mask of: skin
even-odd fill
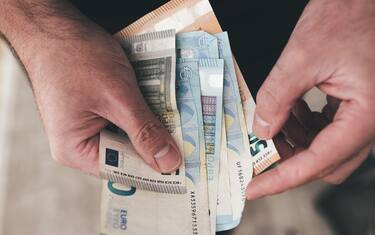
[[[311,0],[303,13],[279,59],[259,91],[256,98],[257,104],[253,129],[258,137],[271,138],[281,131],[288,140],[289,144],[278,136],[275,141],[284,160],[279,166],[255,178],[249,185],[247,189],[247,199],[254,199],[279,193],[318,179],[322,179],[327,182],[337,184],[343,182],[354,170],[360,166],[367,157],[373,145],[375,138],[375,23],[375,0]],[[321,113],[311,112],[306,103],[300,99],[302,95],[315,86],[327,94],[327,104]]]
[[[274,139],[280,153],[285,160],[276,168],[256,177],[247,188],[248,200],[281,192],[317,179],[323,179],[332,183],[340,183],[363,162],[371,148],[375,135],[375,108],[373,104],[375,85],[375,0],[311,0],[304,12],[280,58],[258,93],[254,130],[259,137]],[[87,19],[67,2],[51,0],[31,0],[27,1],[1,0],[0,30],[13,47],[28,73],[49,141],[53,158],[59,163],[94,175],[98,174],[98,132],[111,121],[127,132],[140,156],[155,170],[166,172],[175,170],[180,163],[181,157],[172,138],[146,106],[135,80],[134,73],[120,46],[110,35]],[[328,95],[327,104],[322,113],[313,113],[300,98],[306,91],[316,86]]]
[[[25,68],[31,83],[48,138],[53,159],[63,165],[78,169],[89,174],[98,175],[98,163],[99,133],[110,121],[126,131],[140,156],[152,167],[157,171],[166,172],[174,171],[180,165],[181,157],[174,141],[168,132],[150,111],[143,98],[138,87],[133,70],[118,42],[104,30],[87,19],[67,2],[61,1],[8,1],[0,0],[0,30],[11,44]]]

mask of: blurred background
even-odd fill
[[[90,235],[99,233],[100,201],[100,181],[74,170],[58,166],[51,160],[47,139],[25,73],[14,57],[6,44],[0,40],[0,235],[19,235],[23,234],[34,235]],[[342,185],[333,187],[320,182],[316,182],[282,194],[247,203],[242,222],[236,230],[223,233],[228,234],[243,235],[247,234],[280,235],[375,235],[375,159],[373,155],[351,178]],[[305,96],[313,110],[319,110],[326,99],[315,89]]]

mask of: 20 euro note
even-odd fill
[[[182,138],[180,118],[177,108],[175,89],[175,68],[176,64],[175,49],[175,30],[167,30],[122,38],[120,42],[134,68],[138,84],[143,95],[149,107],[174,138],[181,151],[182,149]],[[185,193],[186,191],[184,162],[176,172],[170,174],[162,174],[157,172],[145,164],[132,145],[126,135],[121,135],[104,130],[100,135],[100,175],[104,178],[116,182],[137,187],[139,189],[168,193]]]
[[[116,37],[121,38],[131,35],[148,32],[170,29],[174,29],[178,32],[189,32],[199,30],[203,30],[211,34],[220,33],[222,30],[216,17],[208,0],[172,0],[142,17],[116,34]],[[253,137],[252,130],[252,123],[255,107],[255,103],[253,99],[242,74],[235,60],[234,61],[235,69],[242,103],[244,112],[248,135],[251,139],[252,157],[254,164],[254,175],[259,174],[275,162],[281,159],[272,140],[263,141]],[[244,182],[245,185],[249,182]]]
[[[201,98],[203,114],[203,121],[205,140],[207,164],[207,172],[210,215],[211,227],[211,233],[216,230],[216,217],[218,188],[221,147],[222,130],[223,96],[223,76],[224,62],[220,59],[199,59],[199,73],[201,85]]]
[[[217,217],[217,231],[221,231],[231,229],[235,227],[239,224],[244,206],[245,200],[245,190],[248,182],[251,180],[253,172],[253,168],[248,137],[247,132],[245,118],[243,111],[233,59],[230,45],[228,35],[225,31],[214,35],[218,38],[219,52],[220,58],[224,60],[224,85],[223,96],[224,112],[228,153],[228,168],[230,183],[230,197],[232,209],[232,213],[222,213],[221,217]]]
[[[220,159],[214,162],[216,165],[211,164],[213,169],[219,169],[216,171],[209,171],[209,185],[212,185],[209,190],[210,200],[210,214],[212,222],[211,224],[213,229],[217,231],[224,227],[228,227],[228,224],[232,224],[233,218],[232,213],[231,194],[227,192],[231,192],[230,186],[228,158],[227,137],[225,125],[222,125],[221,133],[214,133],[221,136],[221,143],[215,143],[216,153],[214,156]],[[177,41],[176,42],[177,56],[184,58],[193,58],[200,59],[204,58],[209,59],[219,59],[219,48],[218,37],[215,36],[203,31],[193,31],[195,32],[179,33],[176,37]],[[213,223],[215,220],[219,227],[215,227]],[[224,116],[221,123],[225,123]],[[213,192],[212,189],[216,189]]]
[[[200,79],[198,71],[198,60],[177,59],[176,80],[177,105],[181,115],[182,131],[184,146],[185,167],[188,196],[186,201],[190,206],[192,218],[192,234],[210,234],[210,224],[209,215],[206,161],[203,122],[203,118],[201,100],[201,96]]]
[[[228,203],[223,203],[221,202],[229,196],[222,193],[223,197],[218,197],[219,185],[221,190],[225,184],[220,184],[220,168],[224,167],[220,165],[221,159],[226,157],[226,145],[225,138],[222,138],[225,133],[225,128],[222,119],[213,120],[214,128],[209,128],[211,124],[207,122],[209,116],[207,112],[203,112],[204,123],[204,127],[206,150],[207,172],[208,180],[208,188],[211,228],[211,233],[214,234],[216,227],[217,209],[223,209],[217,205],[228,205]],[[188,59],[194,59],[201,60],[199,63],[199,68],[200,82],[207,84],[206,80],[211,76],[207,72],[215,72],[211,75],[214,77],[218,70],[217,58],[219,60],[218,42],[217,38],[203,31],[193,31],[195,32],[180,33],[176,35],[176,45],[177,57]],[[203,109],[206,107],[204,103],[208,100],[203,95],[203,88],[213,90],[213,87],[205,86],[202,84],[201,88],[202,92],[202,96],[201,98]],[[214,114],[217,119],[216,113],[222,112],[222,106],[215,106]],[[220,99],[220,103],[222,104],[222,90],[221,95],[217,95],[215,99]],[[217,69],[210,69],[209,67],[215,68],[215,64]],[[221,127],[221,130],[216,128]]]
[[[218,182],[217,202],[216,215],[216,223],[215,227],[216,231],[222,231],[222,224],[233,220],[233,210],[231,202],[231,189],[229,173],[228,153],[227,142],[226,129],[223,127],[222,129],[221,138],[222,139],[220,147],[221,148],[220,155],[219,175]],[[223,121],[222,119],[223,126],[225,126],[225,120],[223,114]]]

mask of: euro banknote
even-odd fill
[[[139,87],[149,107],[174,138],[181,151],[182,149],[182,137],[180,117],[177,108],[175,89],[176,58],[175,45],[175,30],[167,30],[123,38],[120,42],[126,53],[134,69]],[[136,187],[140,189],[148,190],[167,193],[185,193],[186,191],[184,163],[176,172],[169,174],[162,174],[155,171],[150,167],[146,165],[134,149],[126,135],[122,135],[104,130],[100,133],[100,157],[99,161],[100,175],[104,178],[116,182]]]
[[[192,234],[210,234],[211,230],[209,216],[209,209],[207,175],[207,166],[205,150],[204,127],[201,99],[201,95],[200,76],[198,72],[198,60],[177,59],[176,80],[177,104],[181,116],[183,143],[184,141],[183,150],[185,161],[185,170],[188,194],[187,202],[191,211],[192,219]]]
[[[232,59],[228,38],[226,33],[211,35],[203,31],[197,31],[195,32],[181,33],[177,35],[176,44],[177,56],[191,58],[224,58],[224,108],[225,118],[223,117],[222,125],[221,136],[222,141],[218,157],[220,159],[217,163],[219,168],[218,175],[214,175],[209,182],[209,184],[218,184],[212,187],[217,190],[216,200],[213,195],[216,191],[209,191],[211,202],[216,201],[216,204],[210,204],[211,210],[211,218],[216,220],[216,225],[215,230],[220,231],[235,227],[238,223],[242,213],[244,198],[244,186],[238,182],[243,182],[243,179],[252,175],[252,167],[245,123]],[[236,187],[230,187],[230,176],[229,167],[233,168],[232,179]],[[231,161],[229,165],[228,158],[229,153]],[[226,127],[230,129],[230,133],[227,132]],[[234,211],[237,215],[232,215]],[[239,172],[243,172],[239,176]],[[232,193],[235,196],[231,197]]]
[[[184,143],[183,147],[185,160],[187,194],[165,194],[142,190],[117,184],[107,181],[103,183],[102,203],[101,234],[149,234],[153,233],[158,234],[210,234],[210,228],[206,166],[202,111],[200,89],[200,81],[198,71],[198,60],[185,60],[181,59],[177,61],[176,80],[177,105],[181,115],[182,133]],[[165,222],[173,218],[178,220],[171,226]],[[147,199],[152,200],[152,203],[146,203]]]
[[[172,0],[142,17],[120,31],[114,36],[120,40],[125,37],[141,33],[157,31],[169,29],[175,29],[177,33],[183,32],[204,31],[213,35],[223,31],[208,0]],[[247,130],[249,139],[254,138],[251,145],[254,168],[253,174],[258,175],[274,163],[280,159],[279,155],[272,140],[261,140],[255,137],[252,131],[252,124],[255,107],[255,103],[239,67],[234,58],[234,63],[237,80],[244,113]],[[245,186],[248,183],[244,182]]]
[[[207,164],[208,193],[209,197],[209,203],[211,222],[211,230],[216,232],[216,216],[219,173],[221,144],[222,118],[223,71],[223,61],[219,59],[199,59],[199,71],[201,86],[201,98],[203,114],[203,120],[205,140]]]
[[[231,191],[229,166],[228,159],[228,155],[227,140],[226,131],[225,127],[222,127],[221,138],[221,145],[219,170],[218,183],[217,201],[216,208],[216,218],[215,231],[222,231],[222,224],[227,224],[227,221],[232,221],[233,215],[233,208],[231,202]],[[222,121],[222,125],[225,126],[225,120],[223,115]]]
[[[227,32],[223,32],[214,35],[218,38],[219,52],[219,57],[224,60],[224,81],[223,100],[225,121],[228,155],[228,168],[230,184],[230,189],[232,214],[224,214],[220,217],[217,218],[217,230],[220,231],[227,230],[235,227],[239,224],[245,201],[245,190],[248,183],[251,180],[253,172],[253,165],[250,151],[250,147],[247,132],[245,117],[243,111],[233,59],[229,39]]]
[[[218,106],[211,106],[215,108],[212,113],[208,113],[208,109],[204,109],[209,106],[206,102],[211,98],[219,99],[222,103],[222,88],[223,84],[221,84],[221,93],[217,92],[215,97],[203,97],[208,92],[213,92],[216,87],[207,84],[208,79],[212,76],[221,72],[221,76],[223,76],[223,68],[219,68],[218,59],[219,59],[218,42],[217,38],[203,31],[194,31],[196,32],[181,33],[176,36],[176,43],[177,57],[188,59],[197,59],[199,62],[199,71],[201,87],[201,99],[203,111],[203,121],[205,138],[206,150],[207,171],[208,183],[208,191],[210,215],[211,232],[216,231],[216,226],[219,180],[219,174],[220,162],[222,146],[222,135],[226,131],[221,129],[225,128],[221,119],[222,111],[222,105]],[[224,61],[219,61],[220,65]],[[220,113],[220,117],[216,115]]]
[[[247,170],[253,162],[254,175],[259,174],[280,158],[273,144],[272,140],[261,140],[252,134],[252,119],[254,114],[255,104],[243,77],[234,58],[231,59],[234,66],[235,76],[237,82],[240,100],[244,116],[244,122],[247,130],[244,136],[248,138],[249,149],[247,157],[251,156],[251,160],[235,161],[230,156],[231,151],[228,146],[230,131],[220,136],[227,138],[227,159],[230,187],[231,210],[223,204],[216,205],[219,210],[225,213],[221,215],[231,215],[232,220],[216,220],[215,230],[226,230],[234,227],[239,223],[244,203],[244,194],[247,184],[251,178],[252,172]],[[207,0],[172,0],[154,11],[146,15],[116,34],[116,37],[120,42],[126,38],[137,34],[170,29],[174,29],[178,32],[205,31],[217,38],[221,37],[215,34],[220,33],[221,29],[209,3]],[[226,84],[226,72],[233,68],[227,69],[228,54],[232,57],[229,46],[229,53],[226,52],[221,54],[220,49],[220,40],[218,41],[218,58],[224,59],[224,91],[223,96],[225,96]],[[186,215],[185,220],[189,221],[190,225],[185,225],[179,221],[175,223],[183,229],[187,228],[191,234],[207,234],[205,233],[194,233],[194,230],[189,230],[193,224],[194,216]],[[223,97],[224,109],[224,120],[221,121],[223,128],[232,127],[233,119],[225,117],[231,112],[226,111],[225,102],[226,97]],[[178,56],[182,55],[187,58],[202,55],[207,52],[199,54],[199,51],[193,50],[180,52],[176,47]],[[203,45],[207,42],[213,43],[209,39],[214,39],[208,35],[202,39],[198,45]],[[124,234],[144,234],[143,231],[138,229],[135,233],[121,233]],[[222,177],[219,163],[219,175],[218,179],[221,183],[226,180],[219,180]],[[165,221],[159,222],[165,225],[176,221],[171,219],[169,222]],[[185,188],[189,188],[189,181],[186,176]],[[192,213],[193,204],[195,203],[190,203],[191,208],[184,209]],[[137,189],[138,192],[153,193]],[[241,200],[235,202],[235,198],[241,198]],[[177,203],[178,199],[174,199],[172,203]],[[189,202],[189,198],[185,197],[184,200]],[[126,201],[126,203],[132,203],[135,201]],[[243,161],[248,165],[242,166]],[[216,197],[220,198],[219,191]],[[184,176],[188,173],[186,168]],[[189,197],[192,202],[194,197]],[[193,93],[198,89],[192,89]],[[243,134],[243,123],[241,125]],[[197,35],[203,32],[196,32]],[[234,186],[237,183],[240,187]],[[140,212],[142,209],[137,212],[142,216]],[[190,147],[188,143],[183,143]],[[238,100],[238,91],[237,98],[233,100]],[[235,162],[239,164],[230,164]],[[218,181],[218,190],[220,185]],[[159,198],[155,196],[147,196],[152,197]],[[224,221],[222,224],[218,221]],[[177,220],[182,218],[176,217]],[[102,204],[106,201],[102,200]]]
[[[132,235],[155,234],[176,235],[174,234],[189,235],[194,234],[192,228],[192,218],[188,194],[167,194],[144,190],[140,190],[134,187],[124,185],[105,180],[103,180],[101,206],[101,219],[100,232],[104,235],[120,235],[127,234]]]

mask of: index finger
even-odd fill
[[[344,161],[359,150],[369,144],[374,137],[374,130],[370,115],[364,115],[363,110],[352,102],[347,101],[340,106],[338,114],[335,118],[334,122],[329,125],[319,133],[310,146],[305,150],[288,159],[277,167],[257,177],[248,185],[247,192],[247,198],[250,200],[259,198],[268,195],[276,194],[309,182],[319,177],[324,172]]]

